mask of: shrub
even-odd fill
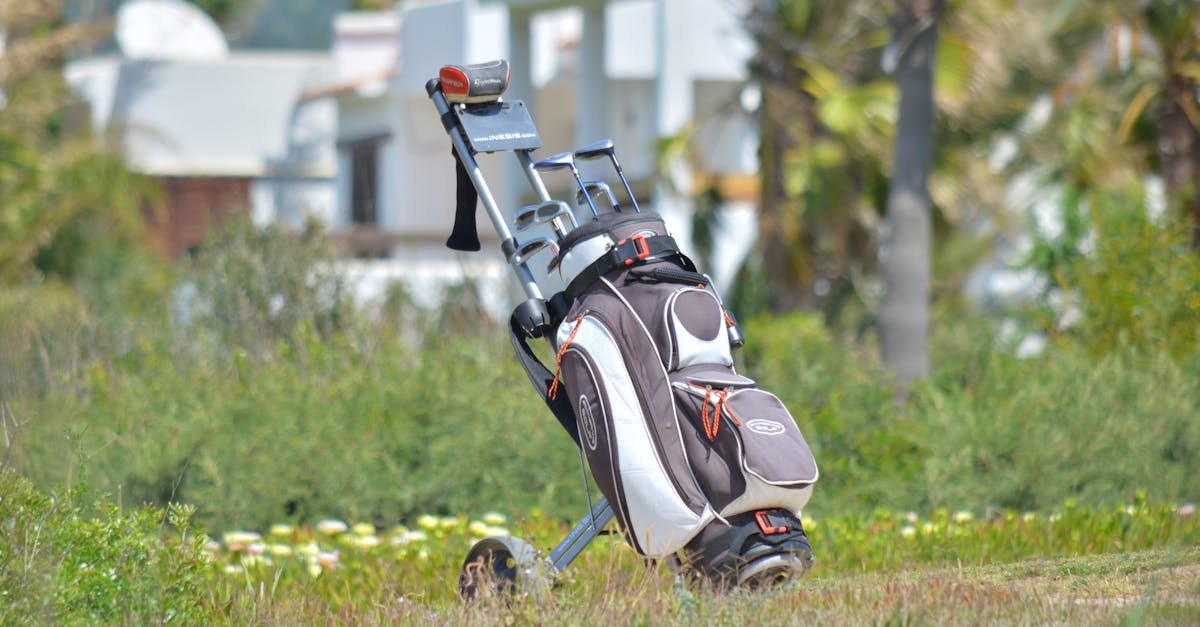
[[[210,566],[200,538],[190,529],[188,508],[172,506],[169,516],[176,532],[167,535],[161,528],[165,512],[150,507],[122,510],[112,505],[103,506],[89,517],[76,500],[77,493],[54,492],[48,495],[35,490],[31,482],[9,469],[0,469],[0,606],[0,624],[125,622],[130,624],[193,623],[211,619],[205,582]]]
[[[818,315],[794,313],[773,317],[756,317],[746,324],[747,343],[742,353],[745,364],[744,373],[757,380],[762,387],[776,394],[788,406],[816,456],[821,475],[811,508],[813,512],[868,511],[885,504],[910,503],[918,498],[919,487],[916,482],[923,456],[920,425],[893,403],[896,393],[890,375],[868,350],[833,340]]]

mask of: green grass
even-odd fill
[[[1174,508],[1142,503],[1111,511],[1084,510],[1070,505],[1047,515],[1003,513],[989,519],[942,512],[912,521],[909,513],[808,521],[818,561],[808,577],[771,592],[723,592],[681,585],[664,565],[648,565],[614,537],[599,538],[558,580],[552,591],[503,600],[487,599],[464,604],[454,593],[459,564],[483,523],[462,517],[425,519],[416,540],[411,530],[397,529],[370,536],[381,541],[362,543],[370,529],[326,535],[312,529],[287,529],[261,539],[262,547],[247,551],[245,537],[233,536],[235,550],[214,547],[212,597],[230,622],[413,622],[517,624],[697,624],[790,624],[813,622],[844,624],[978,623],[991,624],[1034,623],[1116,624],[1130,618],[1156,623],[1190,623],[1200,618],[1200,525],[1196,515],[1182,515]],[[547,550],[567,529],[540,516],[516,524],[516,532]],[[338,559],[327,568],[309,570],[317,558],[294,552],[284,556],[280,547],[315,545],[326,557],[336,551]],[[248,568],[236,567],[258,552],[276,556],[268,562],[254,556]]]
[[[458,572],[468,548],[482,536],[511,533],[527,539],[545,553],[567,533],[566,522],[535,512],[511,523],[495,512],[472,517],[427,515],[387,528],[329,520],[315,526],[275,525],[261,533],[233,530],[209,538],[190,527],[188,507],[120,509],[107,505],[87,509],[74,493],[55,491],[43,495],[8,469],[0,474],[0,599],[0,624],[47,623],[88,624],[415,624],[790,624],[814,622],[841,624],[1048,624],[1193,624],[1200,619],[1200,521],[1193,505],[1181,507],[1137,499],[1117,509],[1093,509],[1069,503],[1047,513],[889,512],[805,520],[818,559],[808,576],[769,592],[719,591],[700,584],[685,584],[663,563],[646,563],[615,535],[601,536],[548,588],[510,597],[462,601],[456,593]]]

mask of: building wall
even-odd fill
[[[171,258],[184,257],[189,251],[202,244],[212,231],[232,219],[243,219],[249,216],[251,179],[240,177],[209,177],[201,178],[179,177],[161,177],[161,181],[165,192],[165,207],[159,212],[147,216],[153,246],[161,253]]]

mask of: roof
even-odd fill
[[[209,176],[267,176],[280,173],[280,163],[288,165],[288,171],[302,171],[310,175],[332,176],[336,167],[333,142],[336,131],[336,112],[331,103],[301,103],[301,96],[308,88],[327,82],[333,71],[328,55],[285,53],[240,53],[221,60],[122,61],[116,76],[109,122],[121,128],[128,160],[139,171],[160,175]]]

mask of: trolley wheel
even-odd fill
[[[465,599],[473,599],[485,596],[508,596],[518,594],[539,594],[549,586],[549,566],[539,558],[536,549],[524,540],[511,536],[497,536],[483,539],[474,544],[465,559],[459,577],[459,593]]]
[[[753,560],[741,567],[738,572],[737,583],[738,587],[755,590],[775,588],[803,575],[811,568],[813,559],[810,551],[788,551],[766,555]]]

